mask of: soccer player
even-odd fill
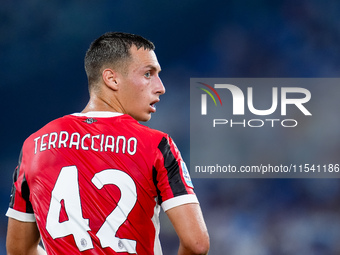
[[[83,111],[54,120],[27,138],[23,145],[18,164],[13,176],[14,181],[9,209],[6,214],[9,218],[6,246],[9,254],[136,254],[143,255],[162,254],[159,238],[159,211],[161,206],[171,221],[180,241],[178,254],[207,254],[209,249],[209,237],[188,171],[179,151],[172,139],[165,133],[143,126],[137,121],[148,121],[156,110],[155,105],[166,91],[158,75],[161,69],[155,54],[153,43],[140,36],[124,33],[110,33],[102,35],[92,43],[85,56],[85,67],[89,83],[90,100]],[[45,250],[38,245],[41,237]]]

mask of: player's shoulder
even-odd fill
[[[165,132],[149,127],[142,124],[134,120],[134,125],[136,125],[136,126],[140,131],[144,133],[148,133],[152,135],[157,135],[161,136],[168,135]]]
[[[63,117],[59,117],[43,125],[42,127],[35,131],[30,134],[24,141],[22,147],[22,151],[24,151],[29,150],[33,145],[34,147],[35,140],[39,137],[40,137],[44,134],[51,132],[53,129],[52,127],[58,126],[62,121],[62,119],[66,116],[61,116]]]
[[[40,128],[31,134],[30,137],[35,136],[37,134],[46,132],[47,130],[54,129],[59,126],[62,126],[63,124],[64,123],[68,121],[68,120],[71,115],[65,115],[52,120],[45,124]]]
[[[128,116],[128,118],[131,118],[133,125],[132,129],[133,128],[136,128],[146,139],[161,140],[164,138],[168,140],[171,140],[170,135],[160,130],[155,129],[144,125],[133,119],[132,117]]]

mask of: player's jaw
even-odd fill
[[[157,98],[148,100],[149,101],[145,101],[145,105],[144,103],[140,105],[139,109],[135,116],[131,116],[134,117],[137,121],[141,121],[145,122],[150,120],[151,119],[151,115],[152,113],[156,113],[156,105],[160,100],[158,97]]]

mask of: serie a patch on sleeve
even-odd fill
[[[185,163],[182,159],[181,162],[181,167],[183,172],[183,176],[186,183],[189,187],[194,188],[191,179],[189,172]]]

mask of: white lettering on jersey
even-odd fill
[[[72,133],[70,134],[66,131],[60,131],[59,133],[55,132],[44,134],[34,139],[35,144],[35,148],[34,153],[36,154],[43,151],[58,148],[72,148],[78,150],[80,149],[85,150],[92,150],[98,152],[105,152],[110,151],[114,153],[127,153],[130,155],[134,155],[137,150],[137,139],[133,137],[128,138],[124,136],[119,136],[115,137],[111,135],[100,134],[96,135],[86,134],[82,136],[77,132]]]

